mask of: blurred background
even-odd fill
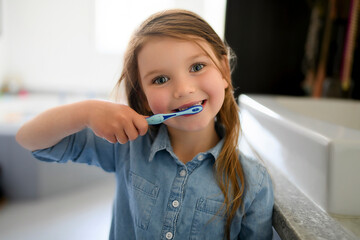
[[[14,138],[17,129],[27,120],[47,108],[84,99],[93,98],[107,99],[121,72],[122,56],[132,31],[152,13],[169,8],[182,8],[194,11],[207,20],[221,37],[227,42],[237,55],[237,62],[233,75],[236,97],[244,93],[301,96],[317,98],[343,98],[360,99],[359,34],[357,21],[351,21],[350,0],[276,0],[272,1],[262,0],[249,1],[241,0],[90,0],[0,0],[0,239],[107,239],[110,224],[112,201],[115,185],[113,176],[88,166],[48,164],[37,161],[29,153],[18,146]]]
[[[16,142],[14,136],[21,125],[27,120],[44,110],[58,105],[90,98],[108,99],[111,92],[121,72],[122,56],[132,32],[138,25],[150,15],[158,11],[170,8],[183,8],[194,11],[204,17],[214,28],[220,36],[224,36],[226,0],[150,0],[65,0],[61,1],[51,0],[0,0],[0,222],[0,239],[14,240],[31,239],[107,239],[110,228],[112,205],[115,188],[114,176],[95,167],[70,163],[64,164],[54,164],[44,163],[34,159],[31,153],[21,148]]]
[[[222,37],[224,30],[225,0],[216,1],[162,0],[143,1],[135,0],[130,2],[118,0],[79,0],[73,1],[33,0],[29,1],[17,0],[12,1],[2,0],[0,47],[1,52],[0,73],[0,84],[10,85],[9,91],[14,91],[13,84],[30,92],[69,92],[94,94],[108,94],[114,85],[121,72],[122,56],[132,32],[137,26],[151,14],[169,8],[184,8],[192,10],[200,14],[209,21]]]

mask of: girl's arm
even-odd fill
[[[89,126],[96,135],[105,139],[112,143],[118,142],[125,143],[130,140],[136,139],[139,135],[143,135],[147,132],[148,126],[144,116],[140,115],[127,106],[106,101],[96,100],[87,100],[79,102],[61,106],[50,109],[42,113],[22,126],[17,133],[16,139],[20,145],[27,149],[32,151],[47,148],[53,146],[65,137],[81,130]]]

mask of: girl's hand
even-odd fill
[[[16,139],[20,145],[27,149],[32,151],[47,148],[53,146],[65,137],[82,130],[86,127],[90,127],[96,135],[101,137],[113,143],[117,142],[124,143],[130,140],[136,139],[139,135],[143,135],[147,132],[148,126],[145,116],[140,115],[127,106],[109,102],[97,100],[86,100],[80,102],[59,106],[48,110],[42,113],[25,123],[19,130],[16,135]]]
[[[110,102],[93,100],[89,109],[88,118],[86,125],[91,128],[96,135],[107,140],[112,143],[118,142],[123,144],[129,141],[135,140],[139,135],[145,135],[148,129],[148,124],[145,119],[146,117],[139,114],[129,107],[128,106]]]

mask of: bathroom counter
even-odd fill
[[[88,94],[66,94],[44,93],[29,93],[27,94],[18,95],[14,94],[0,94],[0,135],[15,135],[15,134],[22,124],[34,117],[38,114],[50,108],[83,100],[90,99],[106,99],[106,96],[102,95]]]
[[[282,239],[304,240],[307,239],[325,239],[329,240],[352,239],[360,239],[360,236],[356,237],[353,232],[360,230],[360,222],[355,219],[347,227],[347,229],[337,220],[321,209],[309,199],[278,171],[267,163],[267,168],[271,175],[274,184],[275,202],[273,220],[274,227]]]
[[[270,163],[265,162],[265,165],[272,178],[274,189],[275,202],[273,216],[273,225],[278,234],[283,240],[287,239],[296,240],[320,239],[333,240],[353,240],[360,239],[360,219],[344,219],[331,216],[320,208],[313,202],[309,199]],[[254,156],[247,144],[242,140],[240,147],[244,154]]]

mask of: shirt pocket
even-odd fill
[[[150,182],[143,177],[139,176],[132,172],[130,172],[130,178],[132,190],[132,193],[130,197],[130,204],[131,210],[134,215],[134,219],[137,226],[142,229],[147,230],[150,220],[152,211],[155,205],[158,196],[159,188],[158,186]]]
[[[191,240],[218,239],[223,239],[224,235],[225,213],[225,206],[223,206],[223,202],[206,198],[200,198],[197,202],[192,224],[191,229],[190,238]]]

